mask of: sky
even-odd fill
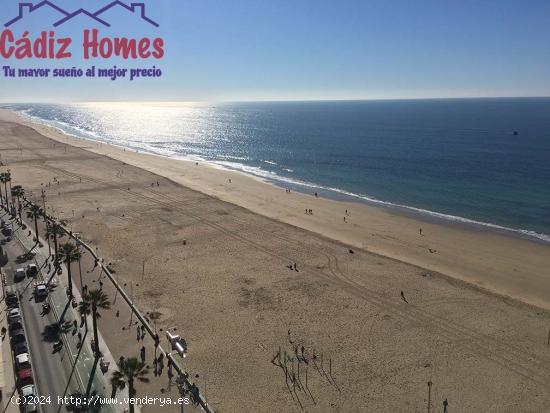
[[[1,59],[0,66],[27,68],[113,67],[144,68],[155,66],[163,71],[160,78],[134,80],[82,79],[25,79],[7,78],[0,71],[0,102],[59,101],[122,101],[145,100],[166,101],[388,99],[513,96],[550,96],[550,2],[545,0],[490,1],[454,0],[435,1],[299,0],[144,0],[148,17],[160,23],[158,29],[121,8],[108,12],[111,28],[104,28],[83,14],[55,29],[51,25],[60,15],[43,7],[10,27],[18,38],[27,29],[30,39],[38,36],[42,30],[54,30],[57,37],[73,37],[73,59],[55,60],[29,59],[25,60]],[[161,59],[130,60],[110,59],[82,60],[82,30],[98,28],[103,37],[164,38],[166,55]],[[99,9],[112,0],[50,0],[70,11],[83,7],[92,12]],[[0,23],[6,23],[18,14],[18,0],[2,0]]]

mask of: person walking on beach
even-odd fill
[[[419,233],[422,237],[423,234],[422,233],[422,228],[419,228]]]
[[[443,402],[443,409],[444,407],[443,413],[448,413],[448,402],[446,398]]]
[[[402,290],[400,294],[401,296],[401,297],[403,300],[404,301],[408,304],[408,303],[407,299],[406,299],[403,291]]]

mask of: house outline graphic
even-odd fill
[[[74,18],[80,15],[85,15],[96,22],[108,27],[112,26],[106,21],[99,16],[111,9],[115,7],[120,7],[134,14],[137,12],[140,18],[155,27],[159,27],[158,23],[151,19],[146,14],[146,6],[144,2],[127,4],[119,0],[115,0],[103,7],[93,13],[85,9],[81,8],[73,12],[69,12],[58,6],[49,0],[44,0],[36,4],[25,2],[19,3],[18,12],[17,16],[3,25],[8,28],[15,23],[23,19],[28,15],[45,6],[47,6],[64,16],[53,24],[54,28],[60,26]]]

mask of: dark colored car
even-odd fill
[[[26,271],[27,277],[36,277],[36,276],[38,273],[38,266],[37,268],[36,264],[29,264],[27,267]]]
[[[6,296],[6,303],[9,309],[10,308],[14,308],[18,307],[19,303],[19,301],[17,296],[18,295],[12,292],[8,292]]]
[[[21,281],[25,279],[26,275],[26,273],[25,269],[21,268],[17,268],[19,269],[16,269],[13,276],[14,278],[14,282],[16,283]]]
[[[21,316],[19,308],[12,308],[8,313],[8,324],[12,324],[13,323],[18,322],[21,320]]]
[[[10,297],[6,297],[6,304],[8,307],[9,308],[15,308],[19,307],[19,299],[16,297],[18,296],[8,296]]]
[[[14,355],[17,356],[21,354],[28,353],[28,347],[25,341],[20,343],[16,344],[13,346]]]
[[[18,331],[13,331],[11,337],[11,342],[12,346],[13,346],[20,343],[26,343],[26,338],[23,330],[16,330]]]
[[[23,327],[20,321],[17,321],[9,325],[10,337],[14,331],[23,330]]]

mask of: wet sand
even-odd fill
[[[176,327],[189,343],[189,356],[183,364],[206,383],[206,398],[221,411],[300,411],[299,402],[308,411],[426,411],[428,381],[433,381],[432,398],[434,409],[441,409],[444,398],[449,399],[449,411],[544,411],[549,401],[548,337],[550,300],[550,249],[546,245],[487,231],[473,231],[465,227],[421,221],[373,206],[330,200],[284,190],[236,172],[134,152],[64,136],[41,126],[34,129],[17,124],[12,115],[2,112],[0,120],[1,159],[11,170],[15,182],[33,191],[35,199],[46,185],[46,203],[115,265],[118,277],[132,286],[133,295],[145,312],[157,309],[163,314],[159,327]],[[279,351],[293,359],[286,366],[299,378],[296,388],[287,388],[283,371],[270,362]],[[308,389],[305,385],[306,363],[297,361],[293,345],[304,346],[308,375]],[[108,321],[100,328],[109,342],[110,330]],[[112,334],[114,347],[125,345]],[[298,272],[286,267],[296,262]],[[304,209],[313,209],[313,215],[305,215]]]

